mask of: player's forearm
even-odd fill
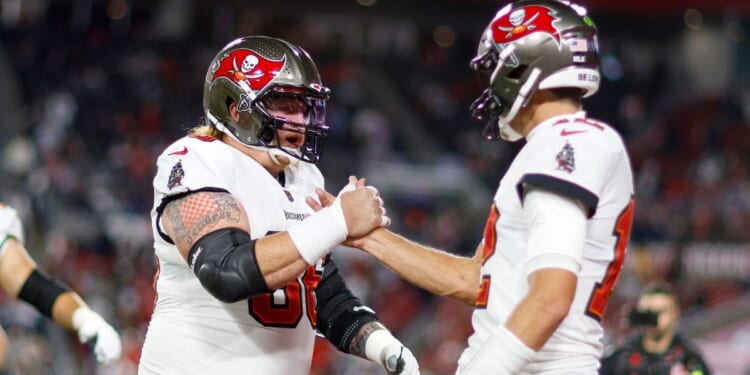
[[[577,280],[576,275],[566,270],[549,268],[536,271],[530,277],[530,291],[511,314],[505,324],[510,331],[529,347],[536,351],[540,350],[560,325],[568,313],[574,297]]]
[[[305,271],[309,264],[301,257],[292,241],[286,233],[280,233],[265,237],[258,240],[256,246],[256,256],[259,268],[261,270],[269,290],[274,290],[283,287],[293,280]]]
[[[68,290],[67,292],[60,294],[53,305],[52,312],[52,317],[55,322],[62,327],[71,330],[75,330],[73,326],[73,315],[78,308],[85,305],[85,304],[77,293]]]
[[[475,259],[457,256],[446,252],[423,246],[391,232],[386,230],[376,230],[360,241],[354,242],[358,247],[374,256],[380,262],[409,282],[432,293],[452,298],[473,306],[476,301],[479,290],[479,277],[480,265]]]
[[[375,330],[386,329],[379,321],[373,321],[375,322],[370,322],[362,326],[357,334],[353,338],[349,347],[349,353],[356,356],[367,359],[365,348],[366,346],[366,342],[371,333],[375,331]]]

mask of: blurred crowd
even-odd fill
[[[468,66],[479,34],[494,8],[469,2],[477,12],[456,15],[456,26],[408,14],[354,12],[308,9],[292,12],[282,7],[264,9],[232,3],[212,4],[176,0],[138,5],[124,1],[33,2],[14,20],[4,16],[0,36],[0,98],[3,117],[0,144],[0,199],[17,208],[25,219],[29,251],[46,270],[74,288],[121,331],[125,352],[119,364],[99,369],[85,347],[27,307],[0,295],[0,323],[9,333],[11,350],[5,374],[134,374],[154,297],[152,285],[155,270],[149,216],[153,200],[151,182],[156,154],[201,118],[202,80],[212,55],[234,36],[256,34],[278,36],[305,46],[318,64],[325,84],[334,90],[328,109],[329,138],[321,166],[331,191],[337,189],[354,172],[382,185],[395,231],[439,247],[469,254],[479,241],[491,194],[519,145],[482,142],[466,108],[480,91]],[[632,155],[637,182],[637,203],[631,264],[652,262],[647,254],[653,243],[669,243],[676,251],[694,242],[745,243],[750,239],[750,124],[739,88],[694,95],[677,95],[684,87],[669,79],[661,64],[629,66],[623,36],[608,37],[606,28],[601,39],[602,51],[612,55],[624,78],[611,73],[598,97],[584,102],[590,114],[613,124],[623,135]],[[414,351],[425,374],[451,374],[456,362],[470,332],[471,308],[427,294],[407,284],[364,255],[342,247],[334,253],[354,292],[379,312],[381,319]],[[677,283],[687,278],[679,255],[660,269],[630,266],[617,290],[605,322],[615,332],[619,325],[619,306],[632,302],[643,284],[658,276]],[[340,355],[322,339],[316,349],[313,374],[363,374],[380,371],[366,361]],[[686,313],[712,302],[712,287],[720,286],[722,299],[748,291],[748,280],[733,279],[720,284],[696,284],[684,301]],[[394,169],[426,178],[410,185],[400,181]],[[650,79],[628,81],[628,74],[636,70]]]

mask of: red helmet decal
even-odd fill
[[[212,77],[212,81],[222,77],[228,78],[240,86],[242,82],[246,82],[250,89],[257,91],[263,88],[278,75],[285,63],[285,56],[280,60],[271,60],[261,56],[253,51],[248,49],[236,49],[226,54],[220,59],[218,68],[216,67]]]
[[[542,33],[547,34],[555,40],[559,44],[560,37],[557,29],[552,23],[558,19],[553,17],[554,11],[544,6],[531,5],[512,10],[511,12],[499,15],[492,23],[492,33],[494,41],[499,44],[504,44],[518,40],[535,33]]]

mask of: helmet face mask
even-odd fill
[[[482,137],[489,140],[503,139],[513,141],[522,138],[509,124],[538,89],[579,88],[583,97],[590,96],[599,88],[599,61],[595,25],[586,15],[585,8],[566,2],[554,0],[522,0],[507,5],[500,10],[485,30],[479,44],[476,57],[470,63],[471,68],[481,73],[487,73],[489,78],[486,88],[470,109],[473,117],[482,127]]]
[[[318,161],[323,152],[326,135],[329,127],[325,124],[325,99],[301,95],[302,93],[290,92],[281,87],[276,88],[254,102],[254,110],[261,114],[266,122],[258,134],[258,142],[264,147],[277,148],[294,157],[304,161],[314,162]],[[291,132],[304,135],[304,142],[299,149],[291,149],[287,147],[279,147],[282,143],[280,138],[279,131]],[[272,115],[275,110],[289,113],[300,112],[304,113],[304,122],[297,122],[285,117]],[[282,108],[278,108],[280,101]]]
[[[298,46],[276,38],[261,36],[239,38],[225,46],[215,57],[209,67],[204,84],[203,105],[208,124],[250,147],[268,149],[278,149],[299,160],[314,163],[319,160],[323,152],[328,127],[325,124],[325,103],[330,95],[330,90],[322,85],[317,68],[307,52]],[[304,123],[293,123],[282,117],[273,116],[267,105],[280,98],[290,98],[304,104]],[[282,147],[279,130],[296,132],[304,135],[304,143],[298,150]],[[229,107],[234,103],[240,117],[236,120],[230,113]]]
[[[487,88],[482,93],[470,106],[470,110],[474,119],[476,124],[480,126],[480,133],[483,139],[490,140],[496,140],[501,138],[499,126],[497,124],[497,120],[502,113],[504,106],[498,97],[492,94],[491,88]]]

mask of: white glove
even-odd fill
[[[0,202],[0,242],[3,242],[7,236],[13,237],[17,240],[22,243],[24,242],[23,233],[23,228],[22,223],[15,209]]]
[[[121,352],[121,344],[120,337],[116,330],[109,324],[97,313],[87,307],[80,307],[74,312],[72,324],[78,333],[81,344],[93,338],[97,338],[94,347],[96,359],[101,363],[109,363],[119,359]]]
[[[412,352],[386,330],[380,329],[373,332],[369,335],[365,344],[365,353],[368,359],[379,364],[389,375],[420,375],[419,366],[417,361]]]

